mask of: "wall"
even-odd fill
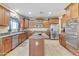
[[[3,33],[8,32],[8,27],[4,27],[0,26],[0,33]]]
[[[40,19],[34,18],[30,18],[29,23],[29,28],[35,28],[36,26],[36,24],[42,24],[43,26],[43,28],[48,28],[46,27],[50,28],[49,27],[48,23],[49,24],[48,22],[47,24],[48,18],[42,18],[44,19],[38,18]],[[45,25],[45,23],[46,23],[46,24]]]

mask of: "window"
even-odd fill
[[[15,32],[19,30],[19,23],[17,19],[16,18],[12,18],[11,16],[10,24],[9,27],[10,25],[10,30],[11,32]]]

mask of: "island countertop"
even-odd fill
[[[47,39],[50,37],[46,34],[44,33],[43,33],[34,33],[33,35],[28,38],[32,39],[30,38],[37,39],[44,39],[42,38]]]

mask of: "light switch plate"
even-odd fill
[[[37,47],[39,45],[38,41],[36,41],[35,44]]]

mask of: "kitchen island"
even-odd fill
[[[32,35],[29,39],[29,55],[32,56],[44,56],[44,42],[45,38],[49,38],[48,37],[46,34],[42,33],[36,33]]]

